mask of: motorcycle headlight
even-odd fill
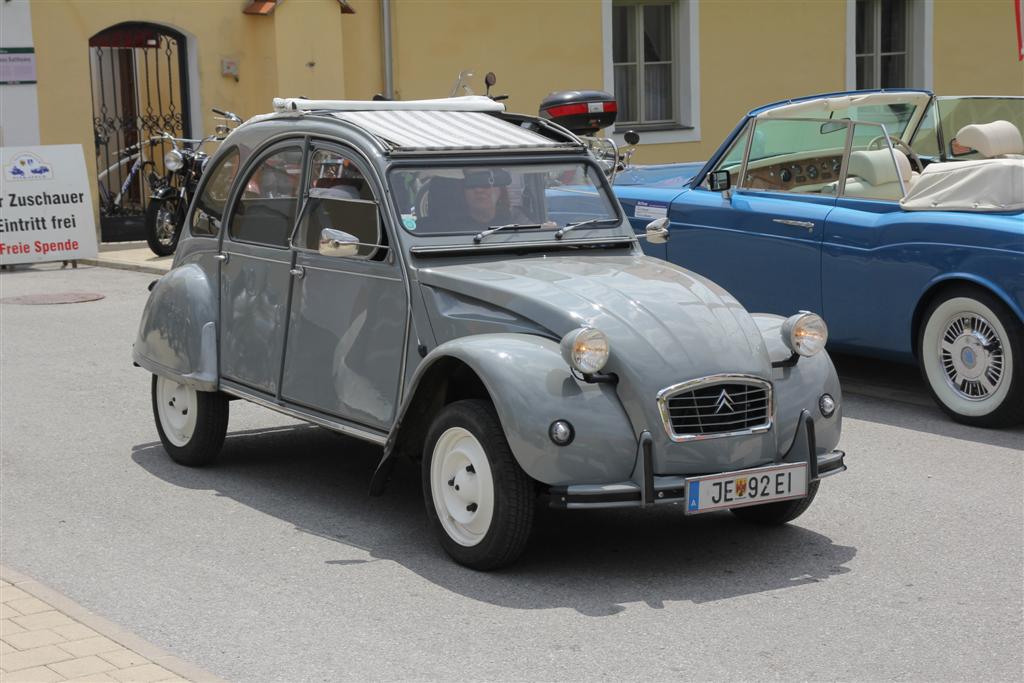
[[[821,317],[815,314],[807,312],[802,312],[788,318],[782,325],[781,332],[784,342],[789,349],[802,356],[812,356],[823,350],[827,342],[828,332],[827,325]]]
[[[184,158],[178,150],[171,150],[164,156],[164,164],[166,169],[173,172],[180,170],[184,164]]]
[[[603,369],[609,357],[610,349],[608,339],[604,333],[594,328],[583,327],[572,330],[563,337],[560,344],[561,352],[564,360],[573,368],[584,375],[588,375],[596,373]]]

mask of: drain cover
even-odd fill
[[[8,304],[33,305],[66,304],[89,302],[99,300],[105,298],[102,294],[86,292],[62,292],[64,293],[42,294],[37,294],[9,297],[0,299],[0,303]]]

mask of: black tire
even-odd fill
[[[769,526],[785,524],[797,518],[808,509],[816,496],[819,485],[819,481],[812,481],[808,488],[808,495],[803,498],[730,509],[734,515],[746,522]]]
[[[972,426],[995,428],[1024,423],[1024,325],[1003,302],[986,290],[968,285],[959,285],[947,289],[929,303],[922,316],[917,335],[917,355],[922,375],[934,400],[955,421]],[[969,382],[965,384],[959,372],[963,369],[965,378],[974,368],[964,369],[968,359],[980,363],[996,374],[983,373],[988,381],[984,384]],[[960,340],[977,334],[979,339],[998,339],[998,344],[983,344],[984,354],[961,348]],[[951,320],[960,316],[971,325],[959,332],[949,325]],[[945,343],[954,350],[946,356],[939,343]],[[969,397],[968,393],[986,391],[986,396]],[[998,380],[991,390],[991,378],[996,376]],[[997,368],[992,359],[997,357],[1000,363]]]
[[[459,564],[478,570],[493,570],[513,563],[525,549],[532,529],[536,497],[532,480],[526,475],[515,460],[493,406],[487,401],[474,399],[455,402],[444,407],[433,420],[424,443],[422,467],[422,482],[428,518],[444,549]],[[460,428],[469,432],[481,448],[488,464],[493,485],[493,513],[486,531],[475,545],[466,545],[457,541],[445,526],[441,519],[443,503],[435,500],[431,474],[435,451],[441,438],[453,428]]]
[[[180,437],[172,439],[165,430],[159,405],[161,388],[157,387],[160,382],[176,384],[169,380],[162,380],[153,374],[151,385],[151,396],[154,418],[162,445],[173,461],[179,464],[191,467],[205,466],[213,462],[221,452],[227,429],[229,414],[229,401],[223,393],[195,391],[177,385],[184,391],[191,391],[195,399],[195,422],[190,434],[186,439]]]
[[[144,226],[148,247],[158,256],[167,256],[174,253],[181,232],[180,197],[176,195],[170,195],[163,198],[152,197],[146,209]],[[171,224],[166,221],[171,221],[174,229],[169,229]]]

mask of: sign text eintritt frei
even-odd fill
[[[56,145],[27,148],[0,148],[2,163],[2,190],[0,194],[0,264],[8,264],[96,257],[97,250],[94,218],[81,145]]]

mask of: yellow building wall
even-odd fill
[[[484,93],[484,75],[489,71],[496,72],[497,84],[491,94],[510,94],[507,106],[512,111],[537,114],[542,97],[555,90],[602,87],[601,38],[601,11],[597,2],[562,0],[535,0],[439,1],[393,0],[392,9],[396,96],[402,99],[448,97],[461,69],[472,69],[476,76],[470,83],[477,94]]]
[[[940,95],[1024,95],[1024,62],[1018,61],[1014,6],[1011,0],[935,0],[933,45],[934,91]]]
[[[370,99],[374,94],[383,93],[385,89],[382,44],[381,3],[377,0],[349,0],[356,14],[344,15],[342,23],[343,37],[343,50],[339,55],[344,66],[345,94],[346,99]]]

